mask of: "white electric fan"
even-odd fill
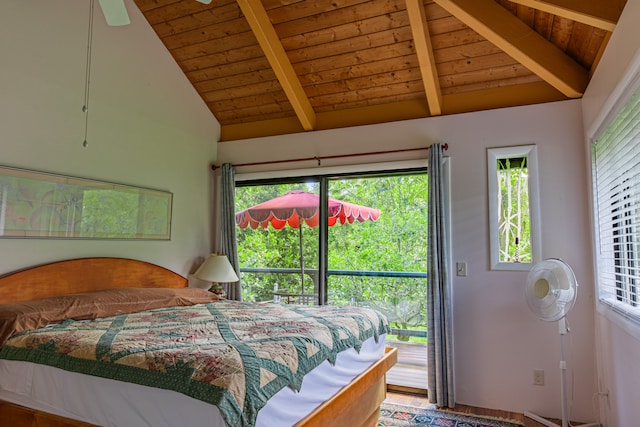
[[[539,318],[546,321],[557,321],[559,326],[561,355],[560,367],[561,373],[561,401],[562,427],[568,427],[566,376],[566,366],[564,346],[564,337],[569,331],[566,325],[566,316],[575,303],[578,285],[573,271],[568,264],[559,259],[546,259],[536,264],[530,271],[527,278],[525,293],[527,303],[532,312]],[[558,424],[553,423],[546,419],[525,411],[526,416],[550,427],[559,427]],[[581,425],[581,427],[591,427],[600,426],[599,422]]]

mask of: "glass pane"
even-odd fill
[[[529,185],[527,156],[509,158],[498,158],[497,163],[497,170],[499,191],[498,195],[499,217],[499,245],[500,262],[518,263],[523,262],[528,263],[532,262],[531,249],[529,205],[529,195],[528,191]]]
[[[290,183],[284,184],[237,187],[236,192],[236,213],[266,202],[271,202],[275,199],[293,191],[288,199],[272,205],[271,216],[268,210],[250,210],[252,222],[236,228],[240,267],[242,271],[243,300],[248,301],[269,301],[275,298],[286,299],[282,302],[304,302],[305,295],[312,295],[307,300],[312,300],[317,291],[318,251],[318,236],[317,217],[319,213],[317,201],[310,205],[309,200],[302,192],[318,195],[319,183]],[[300,217],[301,227],[296,226]]]
[[[363,306],[375,308],[387,316],[394,331],[387,336],[389,344],[399,349],[399,363],[387,374],[387,383],[419,389],[427,389],[426,362],[426,281],[427,259],[427,174],[331,180],[329,183],[329,197],[364,206],[363,211],[368,212],[368,208],[380,209],[379,219],[348,222],[328,227],[328,298],[330,304]]]

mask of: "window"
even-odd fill
[[[537,154],[535,145],[488,149],[489,214],[490,224],[490,253],[492,270],[526,270],[539,260],[540,242],[538,220],[537,165]]]
[[[236,183],[236,213],[250,212],[251,221],[238,221],[237,234],[240,266],[243,276],[243,299],[250,301],[265,301],[273,298],[277,282],[277,294],[298,303],[301,297],[307,302],[317,302],[318,298],[331,305],[366,304],[393,301],[415,299],[418,312],[426,311],[425,293],[416,290],[425,285],[427,249],[426,212],[427,175],[425,169],[366,174],[321,176],[280,180],[254,180]],[[331,199],[327,235],[321,238],[319,195],[325,189]],[[335,218],[335,204],[342,201],[359,206],[357,213],[355,207],[349,207],[350,216],[344,220]],[[373,220],[368,213],[368,209],[379,212]],[[412,319],[421,323],[425,316],[415,315]],[[305,195],[301,193],[312,193],[316,198]],[[405,326],[413,322],[403,321]],[[270,209],[263,212],[265,205]]]
[[[640,89],[636,89],[632,94],[599,137],[594,140],[592,147],[594,202],[594,213],[596,220],[598,245],[596,254],[598,273],[597,281],[600,301],[640,322]]]

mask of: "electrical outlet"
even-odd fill
[[[533,384],[536,385],[540,385],[540,386],[544,385],[544,371],[542,370],[533,370]]]

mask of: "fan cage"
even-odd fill
[[[577,281],[574,273],[570,266],[560,259],[547,259],[533,266],[528,275],[525,290],[527,304],[532,312],[539,318],[546,321],[557,321],[565,317],[572,308],[576,300]]]

